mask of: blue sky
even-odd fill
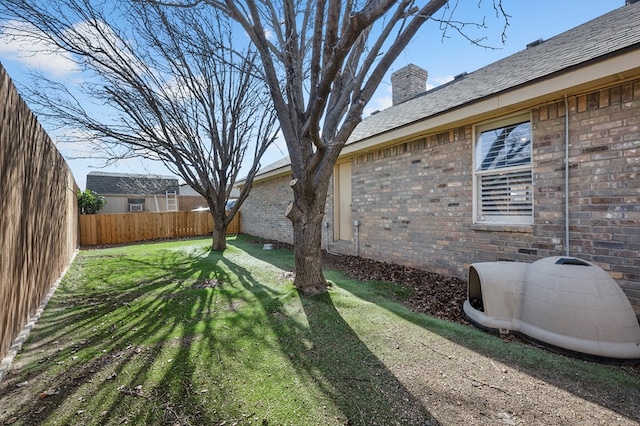
[[[510,15],[505,44],[500,41],[504,23],[488,12],[485,22],[488,28],[474,32],[474,37],[486,37],[481,43],[494,48],[484,48],[472,45],[469,41],[449,29],[445,38],[436,22],[426,24],[398,58],[381,84],[375,96],[365,110],[365,116],[376,110],[381,110],[391,105],[391,86],[389,77],[392,72],[412,62],[429,72],[427,87],[431,88],[451,80],[454,76],[463,72],[470,72],[524,49],[527,44],[541,38],[547,39],[624,5],[625,0],[566,0],[562,1],[540,0],[533,1],[513,0],[503,0],[505,11]],[[33,46],[15,43],[0,35],[0,61],[18,87],[29,84],[28,70],[36,68],[53,77],[63,77],[71,72],[68,61],[63,58],[31,54]],[[86,174],[91,171],[102,171],[132,173],[170,174],[162,164],[149,161],[129,160],[104,168],[97,168],[101,161],[71,158],[82,152],[83,147],[59,144],[58,148],[65,156],[79,186],[84,189],[86,181]],[[454,18],[465,20],[477,19],[481,12],[477,9],[478,0],[464,2],[465,6],[458,6]],[[270,150],[261,163],[265,165],[282,158],[286,153],[285,144],[281,142]],[[490,12],[491,0],[483,0],[483,11]],[[42,123],[46,130],[48,124]]]

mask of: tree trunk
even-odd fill
[[[310,197],[314,199],[306,205],[297,208],[293,203],[288,207],[287,217],[293,222],[294,239],[295,273],[294,285],[300,293],[307,296],[326,292],[327,288],[327,282],[324,277],[322,269],[321,249],[322,233],[322,224],[325,199]]]
[[[226,228],[224,225],[224,221],[216,219],[214,215],[214,228],[212,234],[212,250],[217,251],[223,251],[227,249],[226,242]]]

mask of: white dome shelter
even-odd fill
[[[471,264],[469,272],[468,296],[462,308],[470,320],[480,327],[497,330],[502,333],[517,332],[544,343],[563,349],[598,357],[623,360],[640,359],[640,326],[630,303],[620,287],[603,269],[589,262],[573,257],[547,257],[530,264],[519,262],[488,262]]]

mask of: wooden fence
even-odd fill
[[[213,219],[209,212],[178,211],[180,212],[163,212],[80,215],[80,242],[82,246],[87,246],[111,244],[117,244],[168,238],[211,235],[213,228]],[[239,233],[240,215],[238,212],[227,229],[228,234]]]
[[[77,188],[74,178],[65,161],[16,90],[10,78],[0,63],[0,194],[0,302],[0,361],[9,351],[11,344],[28,322],[33,319],[46,296],[72,258],[78,245],[78,227]],[[3,363],[0,367],[0,382],[3,375]]]

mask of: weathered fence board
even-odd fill
[[[80,215],[80,243],[84,246],[126,243],[169,238],[209,235],[213,232],[213,219],[209,212],[181,211],[177,212],[161,212]],[[240,218],[238,213],[227,229],[227,234],[234,234],[239,233]]]
[[[70,171],[60,153],[16,90],[10,78],[0,63],[0,194],[0,308],[0,360],[7,354],[13,340],[36,312],[43,299],[69,263],[78,245],[78,234],[77,187]]]

